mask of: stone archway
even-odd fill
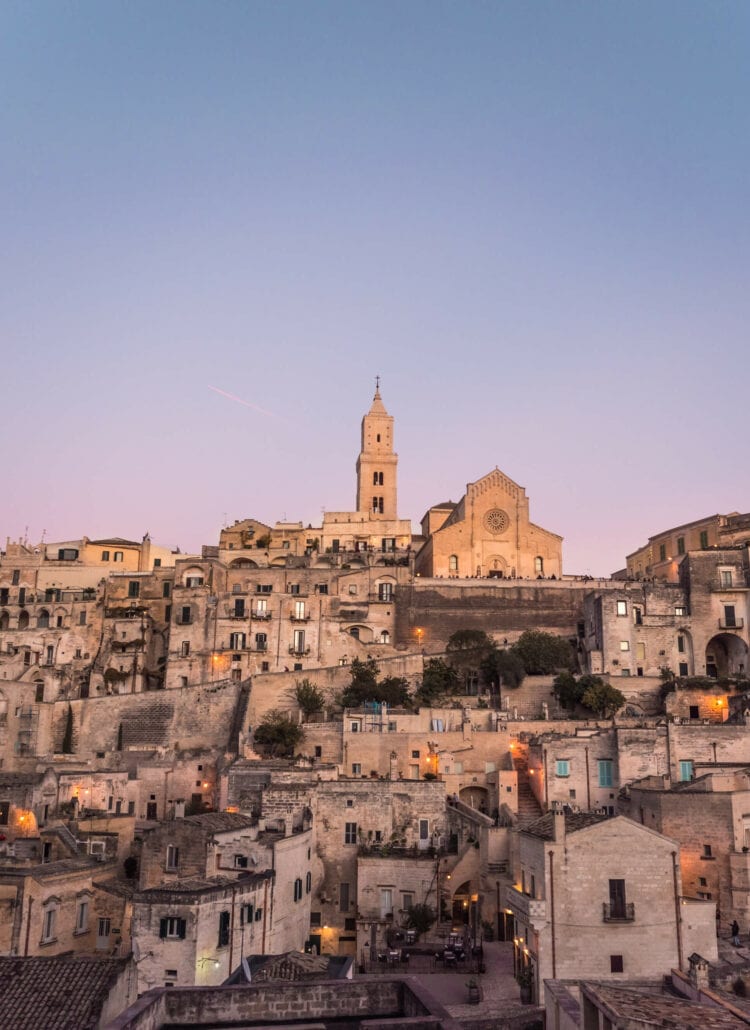
[[[748,669],[748,647],[741,637],[731,633],[720,633],[711,638],[706,647],[706,675],[715,678],[737,677],[747,675]]]
[[[507,578],[508,574],[508,566],[506,561],[502,556],[495,554],[488,556],[485,562],[485,574],[491,578]]]

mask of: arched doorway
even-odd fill
[[[461,802],[472,808],[485,814],[488,814],[488,800],[489,796],[487,788],[477,785],[470,785],[462,788],[459,793],[459,798]]]
[[[706,676],[718,678],[745,676],[748,670],[748,647],[740,637],[730,633],[720,633],[711,638],[706,647]]]
[[[487,574],[489,578],[506,578],[508,574],[506,560],[498,555],[490,555],[487,559],[486,564]]]

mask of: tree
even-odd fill
[[[483,658],[480,666],[484,682],[499,688],[505,687],[513,689],[517,688],[524,679],[525,671],[524,665],[520,657],[512,650],[503,650],[493,647]]]
[[[446,644],[446,653],[449,663],[459,674],[468,689],[470,680],[478,678],[484,661],[489,653],[496,649],[493,640],[482,630],[462,629],[453,633]]]
[[[436,912],[432,907],[425,903],[419,903],[409,908],[406,914],[405,924],[406,928],[415,930],[418,937],[429,931],[436,921]]]
[[[351,683],[341,694],[341,704],[345,707],[352,708],[359,707],[367,702],[384,703],[394,707],[408,707],[411,702],[407,680],[400,677],[386,677],[378,683],[378,668],[375,659],[364,660],[354,659],[351,666]]]
[[[415,700],[426,705],[433,705],[442,701],[457,692],[459,685],[459,678],[455,668],[447,664],[440,658],[427,659],[424,665],[422,681],[415,695]]]
[[[375,700],[393,707],[411,707],[411,698],[408,681],[402,677],[389,676],[384,678],[377,684],[376,688],[377,696]]]
[[[546,675],[573,667],[573,652],[569,641],[561,637],[538,630],[528,630],[523,633],[517,642],[513,645],[512,650],[521,660],[528,675]]]
[[[293,698],[303,714],[307,718],[324,710],[325,704],[325,693],[308,678],[304,678],[296,683],[292,691]]]
[[[553,692],[562,707],[569,711],[574,711],[577,706],[581,701],[586,688],[581,681],[576,679],[570,671],[565,671],[558,674],[553,682]]]
[[[605,718],[615,714],[626,702],[626,698],[620,690],[610,684],[603,681],[600,677],[588,677],[591,682],[587,685],[580,702],[600,717]]]
[[[293,720],[288,714],[275,710],[270,710],[255,729],[254,739],[257,744],[265,745],[273,756],[283,757],[293,755],[304,736],[304,732],[298,723]]]

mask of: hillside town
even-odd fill
[[[150,539],[8,540],[0,559],[0,962],[5,1026],[41,1026],[64,994],[70,1027],[273,1026],[378,1026],[497,1028],[740,1027],[750,1023],[750,513],[717,514],[660,531],[635,550],[623,540],[623,568],[605,579],[568,572],[561,536],[534,523],[526,490],[494,467],[455,501],[438,501],[425,512],[417,534],[399,511],[395,423],[378,388],[362,420],[353,511],[326,511],[318,526],[242,513],[195,555],[159,546]],[[357,448],[353,431],[338,460],[348,462]]]

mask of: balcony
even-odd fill
[[[292,622],[304,623],[310,621],[312,615],[308,614],[304,615],[300,615],[292,613],[289,617]]]
[[[542,899],[535,899],[515,886],[507,889],[506,896],[507,903],[513,910],[515,914],[528,924],[538,924],[546,922],[546,901]]]
[[[272,612],[266,611],[261,611],[253,610],[250,614],[252,619],[256,620],[265,621],[272,619]]]
[[[744,626],[744,618],[736,618],[731,619],[721,618],[718,621],[720,630],[741,630]]]
[[[603,921],[609,923],[618,923],[633,922],[635,918],[634,903],[624,903],[614,904],[605,902],[603,905]]]
[[[302,648],[297,648],[292,644],[288,649],[288,653],[293,656],[298,657],[302,657],[310,654],[310,647]]]

